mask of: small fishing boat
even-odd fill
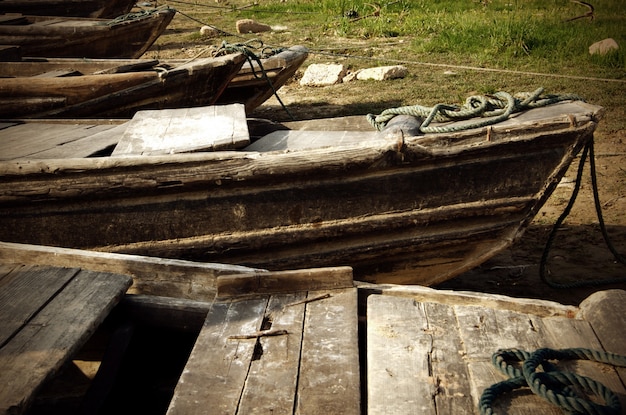
[[[213,57],[180,62],[176,65],[164,63],[158,60],[139,59],[133,60],[48,59],[44,58],[0,63],[0,118],[37,117],[62,118],[87,117],[132,117],[137,110],[212,105],[239,70],[245,61],[244,54],[234,53],[218,57]]]
[[[33,0],[0,0],[0,13],[4,14],[11,13],[18,13],[28,15],[57,16],[79,17],[102,18],[114,18],[129,13],[135,5],[136,0]]]
[[[302,46],[293,46],[268,56],[261,56],[258,61],[254,60],[249,60],[231,81],[225,91],[218,99],[217,104],[240,103],[244,104],[247,113],[251,112],[273,95],[291,78],[304,62],[308,55],[308,49]]]
[[[158,8],[119,16],[114,19],[106,19],[8,14],[0,15],[0,45],[15,45],[20,47],[22,56],[101,58],[138,58],[149,48],[164,31],[174,17],[176,11],[169,8]]]
[[[188,143],[188,154],[174,146],[192,136],[205,140],[219,126],[232,125],[236,131],[245,123],[245,114],[237,121],[220,115],[207,125],[201,117],[218,109],[182,112],[178,118],[170,111],[154,111],[124,127],[113,154],[111,141],[90,140],[108,148],[110,156],[86,158],[84,150],[73,158],[51,158],[42,150],[46,142],[26,124],[15,123],[2,130],[3,154],[13,154],[0,163],[0,240],[241,265],[273,270],[347,265],[353,268],[356,280],[431,285],[451,278],[484,262],[517,240],[556,187],[576,154],[591,142],[603,108],[578,101],[568,101],[514,113],[504,121],[491,125],[467,125],[476,119],[431,125],[452,129],[448,132],[415,133],[390,121],[385,131],[375,131],[364,117],[303,121],[278,125],[263,123],[264,134],[255,134],[260,128],[251,121],[242,140],[234,140],[235,133],[226,134],[228,147]],[[50,150],[72,157],[71,148],[82,147],[90,139],[49,140]],[[170,142],[163,149],[137,147],[137,142],[163,139],[171,131]],[[103,155],[102,148],[91,149],[89,155]],[[20,145],[23,153],[7,151]]]

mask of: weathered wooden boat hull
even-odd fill
[[[257,62],[246,63],[230,83],[217,102],[221,104],[232,103],[241,103],[245,105],[246,112],[250,112],[265,102],[289,80],[301,66],[308,56],[308,50],[302,46],[294,46],[270,57],[261,60],[262,69]],[[263,76],[264,71],[267,78]],[[271,85],[267,84],[269,79]]]
[[[3,0],[0,3],[0,13],[19,13],[29,15],[60,16],[102,18],[113,18],[130,12],[136,2],[135,0]]]
[[[196,60],[173,67],[160,65],[159,60],[118,60],[78,61],[70,59],[12,62],[0,63],[0,118],[31,117],[64,118],[97,117],[131,117],[137,110],[200,106],[213,104],[246,60],[242,54],[232,54],[220,57]],[[65,71],[69,72],[69,76],[56,75]]]
[[[174,9],[162,9],[143,16],[118,22],[106,19],[78,18],[65,17],[5,15],[0,17],[5,20],[0,26],[0,45],[16,45],[20,47],[22,56],[69,57],[84,58],[138,58],[151,46],[167,27],[176,13]]]
[[[353,266],[356,280],[430,285],[449,279],[483,262],[518,239],[567,170],[575,154],[592,139],[601,108],[577,102],[530,111],[495,126],[447,135],[430,134],[418,137],[404,137],[398,133],[355,145],[273,152],[222,152],[165,157],[80,159],[10,162],[0,164],[0,240],[245,265],[273,270],[342,265]]]

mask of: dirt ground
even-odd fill
[[[594,291],[615,288],[626,289],[626,265],[617,261],[605,243],[599,226],[592,190],[589,162],[584,167],[580,191],[571,211],[556,234],[546,260],[549,280],[559,284],[587,282],[595,285],[579,288],[553,288],[540,279],[540,264],[548,238],[556,221],[569,203],[576,179],[580,158],[580,154],[551,197],[521,238],[511,247],[477,268],[435,287],[442,289],[466,290],[502,294],[517,297],[537,298],[551,300],[564,304],[576,305]],[[619,253],[626,257],[626,130],[609,132],[600,124],[595,135],[595,154],[598,189],[602,215],[610,242]],[[294,81],[279,91],[279,95],[297,119],[320,118],[320,114],[334,113],[343,100],[350,106],[350,95],[335,94],[331,104],[318,103],[314,105],[288,105],[303,101],[315,102],[315,89],[303,87]],[[273,97],[251,115],[274,119],[283,119],[286,115]],[[625,279],[622,283],[596,285],[599,281],[616,278]]]

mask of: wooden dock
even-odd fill
[[[60,265],[66,256],[86,269],[55,273],[74,275],[59,293],[69,296],[75,279],[91,287],[89,296],[73,296],[75,302],[90,304],[89,310],[98,309],[101,319],[109,308],[90,303],[105,298],[102,276],[108,275],[104,281],[118,280],[113,274],[104,274],[102,268],[131,269],[136,286],[120,305],[134,323],[162,324],[198,333],[195,343],[170,398],[167,414],[243,414],[262,413],[312,415],[323,414],[479,414],[479,402],[485,389],[508,378],[492,364],[492,354],[501,349],[519,349],[531,352],[543,348],[561,349],[580,348],[626,355],[626,290],[597,291],[577,307],[539,300],[514,298],[490,294],[434,290],[426,287],[353,283],[351,269],[347,267],[272,272],[234,267],[216,268],[210,276],[199,264],[133,256],[86,253],[82,251],[31,247],[20,255],[16,244],[1,244],[0,260],[3,264],[37,258],[42,264],[22,268],[31,274],[42,265]],[[554,361],[558,369],[571,371],[595,379],[611,390],[626,410],[626,368],[587,360]],[[496,414],[562,414],[558,408],[525,388],[496,397],[492,406]],[[24,297],[22,303],[31,302],[24,288],[8,290],[19,278],[0,278],[0,324],[5,327],[18,310],[9,299]],[[59,310],[56,298],[50,301],[29,326],[45,316],[61,326],[46,328],[58,334],[61,327],[78,327],[84,315],[74,312],[74,320],[68,320],[67,312],[83,308],[79,303]],[[0,352],[0,377],[15,378],[28,385],[32,379],[5,356],[21,335],[10,335]],[[173,291],[178,297],[167,297],[165,273],[148,283],[157,268],[166,266],[176,275]],[[213,280],[197,291],[185,291],[185,279],[202,275],[203,281]],[[122,278],[108,296],[116,299],[127,287],[128,281]],[[68,360],[77,347],[63,347],[57,361]],[[17,354],[23,362],[41,364],[26,351]],[[92,317],[88,325],[93,331],[100,320]],[[4,265],[5,275],[11,275],[13,265]],[[39,387],[29,386],[30,395]],[[38,375],[42,383],[49,375]],[[53,374],[56,364],[45,372]],[[85,271],[94,266],[100,271]],[[177,295],[187,292],[187,299]]]

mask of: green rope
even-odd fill
[[[107,21],[101,23],[107,26],[113,26],[125,22],[130,21],[139,20],[143,18],[157,14],[162,11],[169,10],[175,10],[167,6],[161,6],[156,8],[150,9],[144,9],[137,12],[133,12],[122,15]]]
[[[368,114],[366,119],[379,131],[383,129],[391,119],[397,115],[410,115],[425,118],[420,127],[421,133],[447,133],[477,128],[498,123],[508,119],[511,114],[529,109],[542,107],[566,100],[583,100],[579,96],[572,94],[542,96],[543,87],[531,93],[519,93],[514,96],[505,92],[498,92],[492,95],[471,96],[467,98],[465,104],[461,106],[438,104],[433,107],[417,105],[388,109],[378,115]],[[476,118],[475,122],[460,125],[430,126],[431,122],[447,122],[471,119]]]
[[[518,349],[499,350],[492,355],[492,362],[496,368],[509,377],[509,379],[495,384],[485,389],[479,401],[479,410],[482,415],[493,415],[493,403],[499,395],[525,387],[529,387],[532,392],[562,409],[565,413],[576,414],[603,415],[617,415],[621,413],[621,405],[617,396],[608,388],[601,383],[593,379],[570,372],[558,371],[549,360],[588,360],[626,368],[626,356],[600,351],[582,348],[575,348],[558,350],[543,348],[531,353]],[[603,400],[606,405],[602,405],[580,396],[576,391],[582,391],[589,396],[594,396]],[[537,371],[540,366],[544,371]]]
[[[290,112],[280,98],[275,88],[262,65],[261,59],[271,56],[284,50],[284,48],[274,48],[264,47],[262,41],[257,39],[253,39],[243,43],[231,44],[223,41],[215,56],[217,56],[222,53],[229,53],[238,52],[244,54],[252,69],[254,77],[257,79],[265,79],[272,90],[273,94],[277,99],[282,107],[292,120],[295,120],[294,116]],[[259,75],[254,68],[253,61],[257,63],[261,71]],[[254,53],[252,49],[260,49],[261,51],[260,56]]]
[[[594,142],[592,139],[584,148],[579,164],[574,188],[568,204],[555,223],[548,238],[540,261],[539,274],[542,281],[553,288],[575,288],[595,286],[626,282],[626,277],[621,277],[601,279],[584,280],[567,283],[559,283],[552,280],[548,277],[547,263],[550,250],[559,229],[573,207],[580,189],[585,163],[589,155],[590,169],[595,208],[601,232],[604,239],[605,243],[613,255],[617,262],[626,265],[626,256],[619,253],[612,243],[607,232],[602,213],[602,209],[599,197],[595,162],[594,147]]]

